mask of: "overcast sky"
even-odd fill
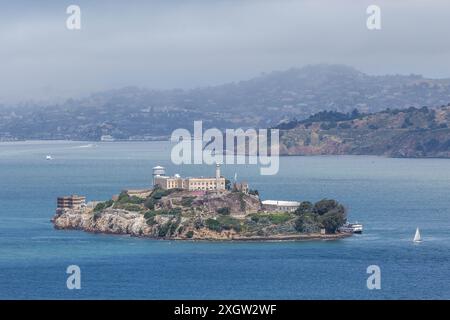
[[[29,99],[50,99],[75,97],[96,91],[133,85],[152,88],[187,88],[247,79],[266,72],[319,63],[340,63],[350,65],[370,74],[398,73],[405,74],[416,73],[431,77],[450,77],[450,0],[341,0],[247,0],[229,0],[91,1],[72,0],[8,1],[2,1],[0,12],[0,103],[23,101]],[[382,30],[370,31],[366,28],[366,9],[371,3],[381,6]],[[66,28],[66,7],[74,3],[81,7],[81,31],[71,31]]]

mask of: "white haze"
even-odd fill
[[[349,65],[371,74],[423,74],[428,77],[450,77],[450,18],[450,0],[408,0],[350,1],[323,0],[297,1],[280,0],[222,1],[205,0],[186,1],[75,1],[12,1],[2,4],[0,11],[0,103],[18,102],[30,99],[48,100],[80,96],[96,91],[132,85],[151,88],[188,88],[211,85],[251,78],[261,73],[319,63],[336,63]],[[82,11],[82,31],[68,31],[65,25],[66,16],[65,9],[69,4],[78,4]],[[369,31],[366,27],[366,7],[374,2],[382,8],[382,31]]]

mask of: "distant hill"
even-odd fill
[[[266,127],[273,126],[286,119],[305,119],[311,115],[323,110],[331,110],[347,113],[356,108],[361,112],[375,112],[388,108],[400,108],[444,105],[450,101],[450,79],[426,79],[418,75],[403,76],[399,75],[375,76],[368,75],[346,66],[336,65],[318,65],[265,74],[250,80],[190,90],[154,90],[132,87],[95,93],[82,99],[70,99],[59,105],[41,105],[26,107],[0,106],[0,139],[47,139],[98,140],[103,135],[110,135],[117,139],[148,139],[168,135],[176,128],[189,128],[195,120],[203,120],[206,127],[231,128],[244,127]]]
[[[383,155],[395,157],[450,157],[450,105],[437,108],[410,108],[402,110],[387,110],[371,114],[361,114],[356,111],[346,114],[335,112],[321,112],[305,120],[287,122],[279,125],[281,132],[281,148],[280,153],[284,155],[339,155],[346,154],[369,155]]]

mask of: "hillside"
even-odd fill
[[[147,140],[170,135],[175,128],[190,128],[195,120],[203,120],[205,127],[231,128],[244,127],[268,127],[273,126],[286,119],[305,119],[315,113],[325,110],[332,110],[346,113],[358,108],[361,112],[372,113],[387,109],[443,105],[450,101],[450,79],[427,79],[417,75],[397,75],[375,76],[365,74],[349,67],[338,65],[316,65],[297,69],[292,69],[265,74],[250,80],[190,90],[154,90],[132,87],[95,93],[85,98],[71,99],[60,105],[49,105],[33,104],[18,106],[0,106],[0,140],[35,139],[99,140],[102,135],[112,135],[115,139]]]
[[[437,108],[412,108],[401,110],[388,110],[367,115],[356,112],[345,114],[333,112],[322,112],[302,121],[293,121],[285,123],[279,126],[281,130],[281,148],[280,153],[284,155],[339,155],[344,154],[367,155],[382,155],[394,157],[450,157],[450,105]]]

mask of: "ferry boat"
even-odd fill
[[[345,224],[341,227],[339,229],[340,232],[354,233],[361,234],[363,230],[363,225],[357,222],[355,223],[347,223]]]

